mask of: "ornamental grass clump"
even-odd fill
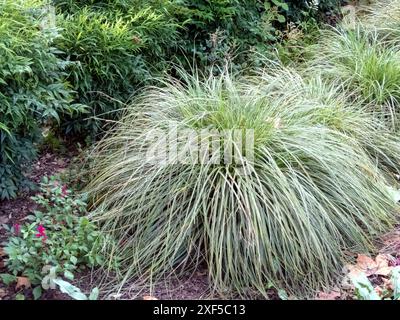
[[[360,99],[353,99],[357,92],[350,92],[345,84],[339,79],[325,79],[323,74],[314,74],[310,76],[305,76],[293,68],[286,68],[276,63],[268,63],[266,68],[257,74],[253,82],[258,84],[262,78],[260,87],[264,95],[270,99],[278,97],[286,101],[293,101],[288,104],[296,107],[300,107],[312,123],[326,126],[332,130],[336,130],[350,137],[356,139],[370,157],[385,174],[392,184],[395,176],[400,174],[400,137],[387,128],[385,121],[385,115],[375,112],[376,117],[371,114],[370,110],[371,106]]]
[[[381,40],[388,44],[399,44],[400,28],[400,0],[382,0],[376,1],[370,6],[366,8],[367,14],[361,18],[362,23],[369,29],[376,29],[378,33]]]
[[[369,106],[369,110],[387,121],[388,127],[397,128],[399,124],[400,74],[400,55],[396,47],[388,47],[382,44],[376,29],[370,30],[359,23],[353,30],[343,28],[324,30],[321,42],[314,47],[315,57],[310,63],[310,68],[308,71],[313,73],[320,72],[324,74],[327,79],[341,80],[351,96],[352,100],[360,99],[364,104]]]
[[[229,295],[234,292],[242,296],[266,295],[271,285],[301,296],[309,296],[317,289],[333,284],[341,269],[347,253],[374,250],[372,239],[393,226],[398,208],[381,173],[357,139],[324,124],[315,122],[305,111],[304,100],[288,99],[282,95],[269,95],[261,79],[259,85],[249,81],[232,79],[228,74],[203,80],[196,76],[186,76],[182,82],[164,81],[161,88],[152,87],[145,90],[108,135],[97,146],[94,153],[95,169],[89,187],[93,210],[91,216],[100,223],[103,232],[115,238],[117,245],[110,245],[107,252],[111,258],[117,252],[123,257],[118,274],[118,288],[122,289],[128,280],[136,279],[135,285],[153,284],[165,276],[173,274],[178,276],[203,264],[207,266],[211,288],[221,294]],[[189,131],[186,139],[170,132]],[[192,147],[204,141],[198,149]]]

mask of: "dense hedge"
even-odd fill
[[[61,2],[58,6],[58,25],[63,29],[63,37],[58,39],[57,46],[64,52],[62,58],[71,62],[68,79],[76,91],[76,101],[89,106],[91,111],[90,116],[98,116],[103,118],[116,117],[118,113],[106,114],[121,108],[121,103],[126,102],[136,89],[148,81],[160,71],[166,69],[167,53],[168,48],[174,45],[177,37],[177,26],[169,15],[162,10],[162,1],[156,1],[158,6],[152,6],[150,1],[129,1],[131,5],[126,1],[105,2],[93,1],[81,6],[82,1],[66,4]],[[99,122],[92,118],[84,121],[80,118],[65,117],[64,128],[68,132],[82,132],[94,134],[98,131]]]
[[[69,79],[77,93],[77,102],[90,105],[91,114],[103,118],[116,117],[119,109],[137,89],[150,82],[155,77],[170,69],[170,62],[185,66],[188,70],[195,66],[203,70],[211,67],[217,72],[228,60],[235,69],[242,69],[257,64],[258,53],[267,54],[279,36],[279,30],[284,28],[288,19],[298,21],[318,16],[322,12],[335,9],[336,0],[323,1],[317,6],[308,1],[215,0],[211,1],[203,0],[93,0],[89,1],[73,0],[55,0],[55,4],[59,14],[59,24],[63,30],[63,37],[58,42],[58,46],[66,53],[63,58],[74,62]],[[94,134],[98,131],[99,122],[95,117],[84,121],[80,118],[67,118],[64,124],[67,132],[85,131]]]

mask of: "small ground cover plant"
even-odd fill
[[[86,211],[86,205],[84,198],[73,195],[71,190],[54,177],[49,178],[45,177],[41,185],[40,193],[32,198],[39,207],[28,218],[28,222],[11,226],[5,226],[9,233],[9,239],[4,245],[4,251],[7,255],[6,266],[12,276],[22,276],[27,278],[32,286],[35,298],[41,297],[42,289],[55,288],[54,280],[61,276],[71,281],[75,273],[90,267],[100,266],[103,262],[103,257],[100,252],[104,239],[95,226],[83,215]]]

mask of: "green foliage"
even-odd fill
[[[40,146],[40,151],[42,152],[46,150],[49,150],[54,153],[64,153],[66,152],[66,148],[63,142],[61,137],[56,135],[56,134],[52,128],[44,128],[42,131],[42,142]]]
[[[271,43],[277,40],[278,30],[275,24],[285,23],[284,13],[288,10],[287,5],[281,1],[260,1],[256,0],[246,1],[229,0],[207,1],[196,1],[185,0],[177,1],[178,5],[174,13],[177,20],[182,22],[186,32],[182,34],[179,44],[189,62],[200,68],[213,66],[220,67],[234,60],[236,67],[248,67],[248,60],[249,50],[260,52],[268,52],[271,48]]]
[[[9,285],[16,281],[17,279],[17,277],[13,275],[9,274],[0,274],[0,278],[3,283],[8,286]]]
[[[351,279],[355,287],[355,292],[359,299],[364,300],[380,300],[379,296],[374,289],[373,285],[372,285],[365,274],[360,274],[360,275],[356,277],[352,277]]]
[[[275,45],[278,60],[285,65],[290,65],[297,66],[308,61],[312,56],[310,52],[309,47],[315,44],[318,40],[320,36],[320,29],[316,20],[310,18],[310,20],[297,24],[293,23],[289,23],[286,29],[282,34],[280,41]]]
[[[57,123],[60,118],[60,113],[73,113],[81,110],[80,106],[70,104],[72,91],[65,81],[64,70],[67,64],[57,57],[58,51],[53,45],[54,40],[58,35],[58,31],[48,25],[48,11],[44,1],[37,0],[23,1],[12,1],[6,0],[0,2],[0,145],[0,201],[6,199],[13,198],[21,187],[25,185],[22,173],[22,166],[34,158],[36,153],[35,143],[40,139],[40,124],[45,123]]]
[[[314,90],[304,91],[293,85],[285,91],[279,89],[279,81],[285,81],[278,72],[275,79],[257,77],[250,80],[234,81],[226,74],[220,77],[209,77],[203,81],[198,75],[192,77],[181,74],[184,83],[165,81],[162,88],[150,88],[127,109],[126,115],[109,135],[100,142],[93,156],[95,164],[91,182],[88,187],[95,210],[91,215],[102,224],[102,231],[116,239],[116,243],[109,245],[109,257],[119,251],[123,258],[119,273],[122,287],[126,279],[134,277],[145,284],[156,282],[165,275],[174,274],[193,269],[203,262],[207,264],[212,288],[225,295],[233,291],[245,297],[255,293],[267,296],[267,287],[287,288],[289,293],[308,295],[318,288],[331,284],[339,273],[346,256],[345,250],[373,250],[373,238],[392,227],[398,209],[380,170],[376,168],[375,159],[351,130],[357,131],[352,119],[353,113],[337,108],[337,123],[328,112],[334,98],[329,102],[329,94],[320,95],[320,99],[307,99]],[[175,127],[177,131],[190,129],[199,132],[208,129],[202,139],[217,139],[218,146],[223,146],[230,136],[219,135],[223,130],[234,129],[243,131],[254,130],[254,159],[248,158],[243,149],[235,145],[239,161],[228,164],[210,161],[195,164],[190,161],[191,154],[181,153],[178,162],[165,161],[164,155],[151,153],[154,147],[175,142],[180,146],[196,141],[183,142],[178,138],[168,141],[163,140],[169,127]],[[209,147],[207,159],[215,159],[222,150]],[[322,103],[330,103],[316,119],[313,115]],[[162,140],[149,139],[149,133],[158,133]],[[337,129],[338,124],[343,124],[342,130]]]
[[[339,1],[320,1],[320,5],[311,5],[311,1],[253,0],[247,1],[229,0],[207,1],[198,1],[182,0],[173,2],[179,5],[174,12],[176,19],[181,22],[188,31],[182,35],[180,45],[189,61],[201,69],[212,66],[223,67],[228,61],[231,67],[241,69],[259,65],[259,54],[267,55],[271,54],[275,42],[280,39],[282,30],[286,28],[286,22],[292,22],[299,24],[309,20],[313,17],[317,18],[319,13],[338,7]],[[191,57],[195,61],[190,61]]]
[[[53,280],[60,274],[71,281],[74,277],[73,273],[85,267],[97,266],[103,263],[103,258],[100,252],[104,239],[93,223],[83,216],[86,209],[86,204],[83,199],[74,196],[71,191],[52,177],[51,179],[45,178],[41,184],[41,192],[32,198],[41,210],[35,210],[33,214],[27,217],[31,221],[23,225],[5,226],[9,232],[9,238],[5,246],[5,253],[7,254],[6,267],[14,275],[22,275],[28,277],[33,286],[41,285],[45,289],[50,288]]]
[[[199,1],[183,0],[93,0],[89,1],[71,0],[53,0],[58,12],[58,23],[63,29],[63,36],[56,45],[64,52],[63,58],[71,62],[69,79],[77,93],[76,101],[89,106],[91,112],[83,117],[64,117],[66,132],[78,132],[84,130],[92,135],[96,133],[101,125],[99,118],[109,119],[119,117],[121,109],[137,89],[153,82],[153,78],[159,76],[168,70],[174,73],[171,62],[183,66],[188,70],[195,68],[202,70],[213,68],[216,73],[228,63],[237,70],[260,64],[260,53],[268,55],[272,52],[272,44],[276,42],[281,34],[280,30],[285,28],[288,16],[296,22],[316,16],[316,13],[327,8],[326,3],[332,3],[336,1],[322,1],[319,6],[310,6],[308,1],[301,1],[301,5],[295,1],[267,0],[240,1],[236,0]],[[301,14],[295,17],[293,13],[300,10]]]
[[[320,0],[316,1],[310,0],[300,0],[302,1],[294,0],[290,0],[286,1],[289,7],[288,14],[289,21],[293,21],[298,22],[304,21],[311,17],[316,19],[320,21],[324,21],[327,19],[327,15],[340,15],[340,7],[342,3],[347,1],[335,0]]]
[[[176,34],[176,26],[162,9],[162,1],[155,1],[160,6],[153,8],[150,1],[147,5],[140,1],[131,1],[132,6],[123,6],[118,2],[111,5],[98,3],[94,4],[86,3],[69,14],[58,14],[58,25],[63,29],[62,38],[58,38],[57,45],[64,53],[62,57],[70,62],[69,79],[77,93],[76,101],[90,107],[90,113],[80,117],[65,117],[64,122],[66,133],[85,131],[94,135],[98,130],[100,124],[97,118],[117,118],[119,114],[118,110],[135,92],[136,88],[151,80],[152,76],[166,68],[165,51],[173,45]],[[58,5],[63,8],[63,4]]]

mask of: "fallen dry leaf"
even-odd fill
[[[23,287],[28,288],[32,287],[31,286],[30,280],[26,277],[17,277],[17,283],[15,289],[15,290],[19,290],[18,289]]]
[[[5,290],[0,288],[0,300],[3,300],[1,299],[7,295]]]
[[[158,300],[156,297],[152,296],[145,296],[144,295],[143,300]]]
[[[375,260],[377,265],[377,269],[375,272],[375,274],[383,276],[388,276],[391,274],[393,267],[389,266],[389,261],[387,257],[383,255],[378,255]]]
[[[357,257],[357,266],[361,268],[366,269],[374,268],[376,264],[376,262],[371,258],[365,255],[359,254]]]
[[[387,276],[392,272],[393,267],[389,266],[389,261],[385,255],[378,255],[375,260],[365,255],[359,254],[357,257],[357,263],[354,265],[348,265],[347,267],[349,271],[349,276],[356,276],[364,272],[367,276],[376,275]]]

